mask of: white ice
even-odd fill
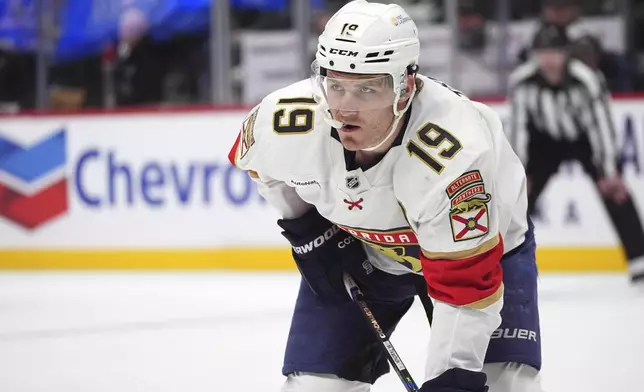
[[[179,392],[278,391],[283,379],[279,371],[298,281],[296,273],[120,273],[92,273],[0,273],[0,392]],[[644,368],[644,291],[630,288],[625,275],[542,275],[540,292],[544,365],[543,379],[546,392],[641,391]],[[400,325],[392,341],[417,380],[422,382],[428,327],[421,307],[418,302]],[[375,384],[373,392],[404,391],[393,371]]]

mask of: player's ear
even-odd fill
[[[415,87],[415,74],[409,74],[411,75],[407,75],[406,84],[406,89],[405,94],[408,98],[410,96]]]
[[[415,87],[415,75],[407,75],[406,80],[406,84],[404,88],[401,93],[400,103],[401,102],[402,103],[407,101],[411,96],[411,94]]]

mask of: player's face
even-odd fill
[[[550,82],[555,84],[561,81],[567,56],[565,51],[556,49],[544,49],[536,52],[536,58],[542,75]]]
[[[393,105],[395,98],[395,94],[391,85],[391,78],[387,75],[371,75],[351,74],[329,71],[326,80],[326,93],[329,106],[333,118],[345,124],[342,128],[338,129],[339,137],[346,150],[355,151],[375,145],[382,141],[387,135],[394,120]]]

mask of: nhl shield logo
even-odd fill
[[[360,182],[359,177],[354,175],[355,176],[350,176],[346,178],[346,187],[349,189],[355,189],[359,187],[360,186]]]

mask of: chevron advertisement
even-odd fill
[[[228,164],[227,153],[239,130],[247,110],[206,110],[198,111],[21,117],[0,117],[0,268],[203,268],[272,269],[293,268],[289,250],[275,222],[278,216],[259,194],[250,177]],[[625,268],[617,236],[594,186],[576,163],[563,164],[544,192],[534,218],[540,247],[539,262],[545,270],[597,269],[616,270]],[[623,161],[626,180],[639,212],[644,213],[644,100],[615,100],[614,112],[620,157]],[[507,121],[509,108],[503,103],[489,103]]]
[[[229,165],[227,154],[244,117],[244,112],[230,114],[193,114],[101,116],[18,118],[2,121],[0,128],[0,248],[45,249],[140,248],[213,248],[225,246],[265,245],[280,244],[280,234],[274,230],[275,217],[247,174]]]

